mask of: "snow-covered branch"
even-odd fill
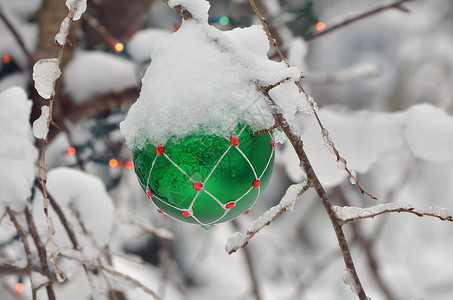
[[[262,229],[268,225],[284,212],[288,210],[292,210],[295,204],[296,199],[311,186],[305,181],[305,182],[298,184],[291,185],[287,190],[280,203],[274,206],[269,209],[261,216],[256,220],[252,222],[247,231],[247,236],[239,232],[234,233],[233,235],[229,237],[225,246],[225,250],[230,254],[234,253],[239,249],[245,247],[252,238],[256,234]]]
[[[393,203],[386,203],[377,205],[367,208],[363,208],[351,206],[333,206],[335,212],[340,219],[342,225],[358,221],[359,220],[370,218],[374,218],[376,216],[387,213],[400,212],[410,213],[420,217],[424,216],[428,216],[438,218],[443,221],[448,221],[453,222],[452,214],[449,210],[445,208],[433,207],[429,207],[425,209],[416,209],[410,205]]]

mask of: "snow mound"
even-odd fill
[[[105,53],[98,51],[89,51],[87,52],[78,52],[66,68],[63,76],[65,92],[71,95],[75,103],[80,104],[91,99],[94,96],[114,92],[120,92],[128,88],[137,86],[136,79],[134,63],[114,55]]]
[[[38,156],[38,152],[33,143],[32,132],[29,123],[29,115],[31,110],[32,102],[28,99],[24,89],[17,87],[12,87],[1,93],[0,94],[0,141],[0,164],[2,167],[2,172],[0,172],[0,189],[2,192],[0,198],[0,206],[10,206],[12,210],[20,211],[24,209],[26,204],[27,199],[31,196],[31,190],[35,176],[35,169],[34,164]]]
[[[273,85],[283,79],[297,80],[301,73],[295,68],[289,68],[284,64],[271,61],[265,56],[270,47],[266,35],[261,26],[256,26],[228,31],[221,31],[205,23],[187,19],[178,31],[167,37],[160,38],[154,45],[151,64],[142,80],[142,89],[139,99],[131,108],[125,120],[120,126],[129,148],[142,148],[148,141],[155,145],[164,144],[172,136],[181,137],[200,132],[222,136],[231,134],[238,123],[250,125],[253,131],[273,126],[273,120],[264,95],[256,87]],[[182,4],[183,1],[174,1]]]

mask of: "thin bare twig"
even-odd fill
[[[28,51],[22,38],[12,24],[5,15],[1,7],[0,8],[0,17],[8,28],[15,38],[21,49],[23,51],[29,62],[31,62],[31,55],[29,51]]]
[[[260,294],[259,284],[256,273],[255,268],[253,264],[252,258],[247,247],[243,247],[245,257],[249,273],[250,279],[252,283],[253,291],[254,297],[255,295],[256,300],[261,300],[262,298]],[[238,223],[235,219],[231,221],[231,223],[236,231],[240,231],[240,228]]]
[[[30,235],[31,235],[34,242],[36,246],[41,265],[42,273],[50,279],[50,273],[49,268],[47,262],[47,255],[45,247],[42,242],[37,231],[32,215],[27,206],[24,210]],[[49,300],[55,300],[55,294],[50,281],[46,286],[47,295]]]
[[[33,300],[36,300],[36,291],[33,286],[32,277],[32,265],[31,252],[27,237],[22,227],[19,223],[16,217],[14,212],[8,207],[7,206],[6,211],[15,227],[17,232],[21,238],[24,248],[26,256],[27,264],[26,270],[27,270],[30,280],[31,283],[32,297]]]
[[[349,19],[343,21],[337,24],[330,26],[323,30],[317,32],[313,32],[309,34],[304,37],[305,41],[310,41],[333,31],[346,26],[350,24],[358,21],[381,12],[388,9],[397,9],[406,13],[410,11],[401,4],[407,2],[416,1],[414,0],[399,0],[394,2],[368,11],[360,14]]]

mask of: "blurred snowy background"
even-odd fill
[[[304,194],[291,213],[286,213],[254,237],[246,249],[229,256],[223,248],[227,239],[236,230],[244,232],[251,222],[279,201],[288,186],[304,179],[295,156],[289,144],[278,145],[273,177],[265,193],[248,215],[241,216],[236,222],[217,225],[209,231],[160,216],[142,191],[133,173],[132,156],[119,131],[119,125],[138,96],[141,78],[149,63],[150,48],[157,39],[175,31],[181,19],[162,2],[149,0],[89,0],[87,10],[80,21],[73,24],[69,38],[74,46],[66,47],[62,65],[62,78],[58,81],[54,117],[61,130],[51,129],[46,159],[49,192],[68,214],[84,251],[102,256],[104,264],[115,270],[129,275],[154,291],[163,299],[355,299],[341,278],[344,266],[331,223],[313,190]],[[373,200],[364,196],[353,186],[324,146],[314,117],[300,112],[294,123],[301,133],[310,159],[334,204],[365,207],[388,202],[408,204],[421,209],[433,206],[453,208],[453,2],[446,0],[422,0],[403,4],[411,13],[390,9],[309,41],[310,35],[363,12],[390,3],[386,1],[356,0],[262,0],[257,2],[273,29],[274,34],[291,64],[299,67],[305,77],[302,84],[318,103],[320,117],[349,167],[357,171],[362,185],[379,200]],[[55,57],[57,50],[53,40],[68,10],[62,0],[0,0],[0,135],[2,142],[0,149],[0,296],[2,300],[32,298],[22,243],[4,208],[19,198],[29,199],[41,238],[46,239],[46,225],[42,207],[42,195],[21,173],[33,174],[32,163],[37,156],[26,120],[39,118],[44,100],[39,98],[31,80],[31,66],[40,58]],[[391,214],[345,226],[361,282],[371,299],[419,299],[440,300],[453,299],[453,228],[451,223],[409,214]],[[61,258],[59,264],[67,279],[53,285],[58,299],[153,299],[143,289],[104,270],[101,275],[87,272],[76,262]],[[248,26],[258,22],[245,0],[211,1],[210,22],[220,29]],[[54,217],[57,244],[67,256],[72,246],[58,219]],[[36,251],[32,247],[32,262],[40,269]],[[42,287],[37,293],[38,299],[48,299]],[[43,280],[34,272],[35,286]],[[175,238],[171,242],[155,236]],[[111,296],[106,290],[119,290]],[[268,56],[277,57],[272,50]]]

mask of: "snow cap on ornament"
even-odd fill
[[[185,20],[179,30],[167,37],[160,38],[154,45],[151,56],[152,62],[142,80],[142,88],[139,98],[131,107],[125,120],[119,125],[127,143],[133,152],[135,171],[141,186],[160,212],[179,220],[209,228],[214,224],[230,220],[249,210],[263,192],[270,178],[273,166],[275,145],[270,132],[253,136],[254,132],[271,127],[273,120],[264,96],[257,88],[257,84],[264,86],[273,84],[284,78],[298,78],[300,74],[296,69],[268,60],[266,54],[269,49],[267,37],[261,27],[256,26],[228,31],[221,31],[209,25],[203,14],[203,6],[193,6],[189,11],[197,13],[193,19]]]

